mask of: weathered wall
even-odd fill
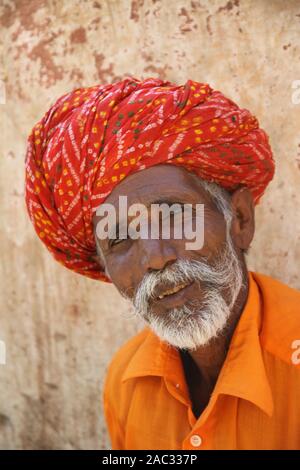
[[[28,220],[23,199],[23,162],[26,137],[32,127],[58,96],[75,87],[120,79],[126,74],[142,77],[157,76],[183,83],[189,78],[208,82],[253,111],[270,134],[277,164],[276,176],[257,211],[257,230],[249,260],[250,267],[278,278],[295,287],[300,287],[299,259],[300,208],[299,199],[300,173],[300,106],[292,103],[292,82],[300,78],[300,1],[272,0],[194,0],[85,1],[79,0],[2,0],[0,13],[3,60],[2,77],[6,86],[6,104],[0,104],[1,130],[1,288],[0,339],[6,340],[7,364],[0,367],[0,448],[104,448],[109,446],[101,404],[102,383],[106,366],[117,348],[140,328],[130,316],[130,311],[113,287],[83,278],[64,269],[51,258],[37,238]]]

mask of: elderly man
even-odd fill
[[[113,449],[300,449],[300,293],[270,277],[247,270],[245,256],[254,235],[254,210],[274,172],[274,164],[268,139],[255,117],[206,84],[188,80],[184,86],[154,78],[143,80],[130,77],[116,83],[76,90],[60,98],[34,128],[29,138],[26,161],[26,201],[29,215],[40,238],[58,261],[68,268],[91,278],[113,283],[121,294],[132,302],[135,314],[145,322],[145,328],[120,348],[109,365],[104,387],[103,404]],[[127,229],[133,218],[133,213],[120,211],[121,201],[125,199],[128,207],[142,206],[151,224],[154,204],[192,209],[185,220],[194,227],[198,219],[197,206],[203,207],[202,225],[203,243],[194,248],[187,248],[187,236],[174,237],[178,220],[175,211],[169,214],[170,237],[163,237],[161,227],[163,216],[158,218],[158,236],[131,236]],[[114,209],[117,215],[111,230],[104,230],[104,205]]]

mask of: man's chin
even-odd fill
[[[189,350],[191,351],[204,346],[208,345],[213,338],[215,338],[215,335],[209,337],[207,334],[203,333],[195,335],[195,330],[188,335],[187,332],[183,335],[178,335],[178,331],[174,330],[167,326],[161,327],[154,323],[150,323],[149,327],[158,338],[162,341],[180,350]]]
[[[177,307],[171,307],[162,309],[155,306],[150,307],[147,316],[147,321],[151,321],[151,318],[154,318],[162,322],[173,321],[178,321],[182,322],[186,319],[190,318],[197,319],[201,319],[205,314],[203,303],[199,300],[188,299],[181,305]]]
[[[228,320],[228,312],[220,310],[218,314],[215,312],[199,308],[191,308],[187,309],[175,309],[171,310],[164,315],[152,313],[146,320],[151,330],[163,341],[179,349],[193,350],[207,345],[221,333],[226,327]]]

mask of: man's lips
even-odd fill
[[[190,289],[194,284],[193,280],[192,282],[188,282],[179,284],[173,288],[169,289],[165,289],[158,295],[154,301],[154,303],[158,306],[167,306],[171,307],[176,306],[177,303],[181,303],[182,299],[184,299],[185,295],[187,295]]]
[[[168,289],[165,288],[158,296],[158,300],[159,298],[160,300],[166,296],[172,295],[178,292],[189,285],[190,285],[190,282],[186,282],[184,283],[178,284],[178,285]]]

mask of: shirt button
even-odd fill
[[[197,447],[201,446],[202,442],[202,440],[200,436],[198,435],[192,435],[190,439],[190,443],[195,447]]]

